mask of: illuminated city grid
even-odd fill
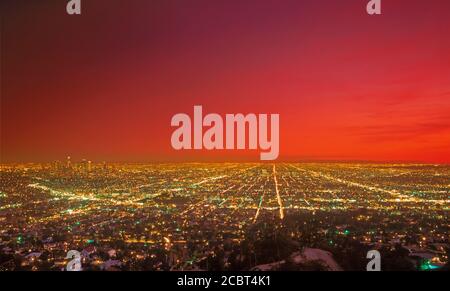
[[[441,268],[449,261],[446,249],[449,245],[450,166],[411,164],[314,163],[240,164],[235,163],[149,164],[112,164],[87,162],[73,163],[68,159],[65,163],[8,165],[1,166],[0,206],[0,267],[7,270],[25,268],[42,269],[43,253],[49,269],[62,269],[67,262],[65,255],[71,249],[84,251],[86,263],[93,269],[99,269],[106,261],[115,262],[118,269],[140,270],[167,270],[212,269],[211,259],[222,254],[222,269],[248,269],[271,260],[256,257],[256,251],[250,249],[264,235],[260,229],[269,225],[270,231],[288,233],[289,239],[298,243],[298,248],[311,247],[326,249],[334,254],[340,264],[346,264],[341,252],[348,240],[365,245],[369,248],[400,245],[417,254],[432,254],[417,267]],[[246,252],[254,253],[254,258],[246,259],[242,252],[245,243]]]

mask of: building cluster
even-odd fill
[[[289,257],[305,248],[321,249],[332,254],[343,269],[363,269],[367,249],[379,249],[385,253],[391,269],[406,268],[405,264],[419,270],[441,269],[448,265],[450,166],[430,165],[315,163],[245,164],[227,163],[195,164],[129,164],[95,163],[85,160],[75,162],[69,156],[66,161],[43,164],[2,165],[0,171],[0,270],[64,270],[71,259],[65,258],[71,249],[81,252],[83,270],[248,270],[262,264],[269,264]],[[350,260],[351,256],[361,257],[358,262]]]

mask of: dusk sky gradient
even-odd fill
[[[82,0],[82,16],[68,16],[65,11],[66,1],[49,1],[1,1],[1,162],[47,161],[62,160],[69,154],[74,160],[147,162],[152,161],[215,161],[234,160],[259,161],[259,151],[174,151],[170,145],[172,115],[182,112],[192,114],[194,105],[202,105],[205,113],[280,113],[280,161],[327,160],[416,161],[450,164],[450,0],[382,0],[382,16],[368,16],[365,9],[368,0],[212,0],[148,1]]]

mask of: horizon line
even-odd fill
[[[72,160],[72,163],[76,164],[88,161],[92,162],[92,164],[100,164],[104,163],[115,164],[218,164],[222,163],[249,164],[260,164],[305,163],[351,163],[374,164],[410,164],[433,165],[450,165],[450,162],[414,161],[416,160],[389,160],[343,159],[309,159],[287,160],[263,161],[258,160],[254,161],[248,160],[243,161],[229,160],[220,161],[216,160],[207,161],[207,160],[199,161],[201,160],[167,161],[158,160],[148,161],[140,161],[112,160],[94,161],[86,159],[75,160],[77,161]],[[64,162],[67,160],[54,160],[52,161],[12,161],[4,162],[0,161],[0,165],[7,165],[36,164],[51,164],[57,162]]]

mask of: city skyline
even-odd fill
[[[169,159],[137,160],[107,160],[86,158],[85,156],[77,156],[75,157],[70,155],[60,159],[47,160],[43,161],[38,159],[25,161],[12,161],[2,162],[0,159],[0,165],[8,166],[11,165],[24,165],[28,164],[45,165],[56,163],[64,163],[69,156],[73,164],[80,164],[85,161],[90,162],[93,164],[102,164],[106,163],[113,164],[140,164],[144,165],[159,164],[184,164],[188,163],[197,164],[220,164],[235,163],[246,164],[259,163],[268,164],[301,163],[324,163],[363,164],[382,164],[429,165],[440,165],[445,166],[450,164],[450,162],[435,162],[415,160],[381,160],[359,159],[330,159],[308,158],[294,158],[280,159],[268,161],[261,161],[256,158],[251,157],[223,159],[218,158],[212,159],[199,159],[190,157],[188,158],[175,161]]]
[[[211,271],[276,270],[360,270],[365,270],[367,262],[366,255],[369,250],[377,249],[382,255],[381,269],[385,271],[414,270],[448,270],[450,249],[448,215],[450,202],[448,194],[449,166],[399,164],[306,163],[210,163],[156,164],[144,165],[73,163],[69,158],[65,163],[7,166],[0,167],[0,270],[64,270],[68,262],[66,255],[69,250],[78,250],[82,257],[83,270],[207,270]]]

